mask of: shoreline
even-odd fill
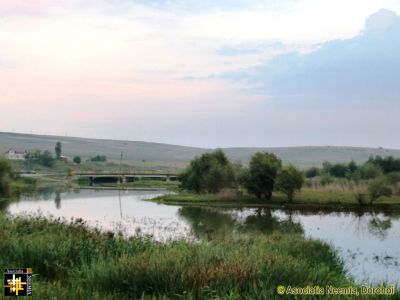
[[[316,202],[314,199],[301,198],[293,200],[293,202],[289,202],[279,196],[273,196],[273,200],[260,200],[254,197],[238,196],[228,196],[230,197],[215,195],[203,195],[178,193],[161,196],[147,201],[151,201],[162,204],[169,205],[194,206],[230,207],[255,208],[268,208],[292,210],[311,211],[322,211],[341,212],[345,211],[354,212],[369,212],[367,211],[391,213],[392,212],[400,212],[400,202],[387,201],[384,199],[380,202],[371,204],[359,205],[354,198],[350,203],[349,199],[342,200],[338,197],[336,201],[331,199],[327,200],[322,199]]]
[[[88,186],[75,186],[74,189],[91,190],[114,190],[133,191],[166,191],[170,190],[166,187],[117,187],[119,186],[113,187],[98,187],[92,186],[94,187]]]

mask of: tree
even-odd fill
[[[95,162],[103,162],[107,161],[107,157],[103,155],[97,155],[95,156],[90,158],[90,161]]]
[[[330,175],[334,177],[344,178],[345,177],[347,172],[349,171],[347,166],[343,164],[334,164],[333,166],[332,164],[329,170]]]
[[[254,194],[258,198],[262,198],[271,199],[276,177],[278,170],[282,167],[282,163],[280,159],[272,153],[262,152],[258,152],[253,155],[250,161],[248,173],[244,177],[244,184],[250,194]]]
[[[378,166],[372,163],[368,162],[364,164],[359,168],[360,177],[363,179],[371,179],[376,178],[382,175],[383,173],[382,169]]]
[[[323,173],[330,174],[330,169],[332,168],[332,164],[330,162],[326,161],[324,161],[323,164]]]
[[[0,196],[8,196],[10,192],[10,185],[14,177],[14,172],[12,166],[9,161],[4,158],[4,157],[0,156]]]
[[[305,172],[305,176],[308,178],[313,178],[319,175],[320,174],[320,170],[316,167],[312,167],[308,169]]]
[[[392,190],[386,178],[382,177],[381,177],[372,181],[368,187],[368,192],[370,200],[370,204],[371,204],[382,196],[390,197],[392,194]]]
[[[58,141],[56,144],[55,148],[56,158],[58,160],[60,160],[61,159],[62,149],[61,143]]]
[[[25,155],[25,161],[31,164],[33,163],[43,165],[47,167],[52,167],[54,164],[54,159],[50,151],[46,150],[47,151],[42,152],[39,150],[35,149],[30,151]]]
[[[76,156],[73,158],[73,162],[77,164],[80,164],[81,162],[81,157],[80,156]]]
[[[400,171],[400,159],[397,159],[392,156],[390,156],[382,158],[380,155],[373,157],[371,156],[367,162],[367,163],[371,163],[378,167],[382,169],[385,174],[388,173],[393,172]]]
[[[41,157],[41,161],[42,165],[46,166],[47,167],[52,167],[54,164],[54,159],[50,151],[46,150],[42,153]]]
[[[347,167],[349,172],[351,173],[349,174],[353,174],[357,171],[358,167],[356,163],[352,160],[348,165],[348,167]]]
[[[210,153],[206,153],[199,157],[197,157],[191,161],[190,165],[179,177],[182,188],[199,193],[217,193],[224,188],[232,186],[234,179],[234,173],[231,164],[222,150],[217,150]]]
[[[290,202],[293,200],[294,195],[296,191],[300,191],[304,183],[304,178],[303,173],[294,166],[290,165],[283,168],[278,171],[276,182],[276,189],[280,191],[285,194]]]

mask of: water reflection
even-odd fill
[[[368,223],[368,228],[371,233],[372,234],[378,237],[383,240],[384,239],[385,239],[388,233],[388,230],[391,228],[392,224],[391,219],[387,218],[383,219],[379,219],[378,217],[373,217]]]
[[[56,206],[57,209],[60,209],[61,207],[61,195],[60,191],[56,191],[55,194],[55,199],[54,199]]]
[[[244,233],[255,232],[261,234],[269,234],[278,231],[282,233],[303,233],[302,223],[294,221],[291,214],[284,218],[280,218],[273,214],[273,210],[266,208],[258,208],[254,214],[247,215],[242,218],[237,214],[235,210],[230,210],[214,208],[192,207],[183,207],[179,209],[179,215],[185,218],[190,224],[193,232],[197,238],[211,240],[211,239],[222,238],[237,233]]]
[[[266,208],[258,208],[255,214],[247,216],[244,223],[244,231],[258,231],[264,233],[271,233],[275,231],[279,231],[285,233],[304,233],[301,223],[297,221],[294,221],[292,213],[290,211],[284,219],[280,218],[276,215],[273,214],[273,210]]]
[[[183,207],[179,209],[179,215],[183,217],[188,221],[195,236],[200,239],[206,239],[210,240],[214,238],[222,238],[231,232],[236,225],[237,221],[232,218],[228,213],[224,213],[220,210],[213,208],[184,207]]]

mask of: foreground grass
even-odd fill
[[[181,193],[165,195],[152,200],[159,203],[170,204],[178,204],[183,205],[187,204],[196,205],[211,205],[254,206],[277,207],[283,206],[297,208],[310,208],[314,207],[327,208],[360,208],[354,193],[350,191],[327,190],[319,189],[306,188],[297,194],[292,202],[288,202],[287,198],[283,194],[275,193],[270,201],[247,195],[227,195],[205,194],[201,194]],[[368,208],[387,209],[400,209],[400,196],[394,196],[390,197],[382,197],[372,204],[365,206]]]
[[[166,243],[159,243],[143,237],[133,237],[128,239],[108,233],[101,233],[96,230],[89,230],[83,222],[78,220],[66,224],[56,220],[50,221],[41,218],[27,219],[19,218],[9,219],[0,213],[0,268],[13,267],[32,267],[35,273],[33,293],[39,299],[47,299],[55,297],[59,299],[235,299],[282,299],[276,292],[276,287],[281,284],[294,286],[323,285],[348,286],[352,282],[345,277],[343,265],[331,248],[322,242],[306,239],[300,234],[289,234],[277,233],[269,235],[255,234],[243,234],[222,239],[192,243],[185,241],[173,241]]]

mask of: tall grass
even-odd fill
[[[183,240],[161,243],[142,237],[134,237],[126,239],[121,236],[88,229],[82,220],[76,220],[66,223],[59,220],[47,220],[39,217],[30,219],[19,218],[9,219],[0,213],[0,268],[13,267],[32,267],[34,271],[34,295],[40,299],[56,298],[61,299],[238,299],[283,299],[276,294],[276,286],[280,284],[299,286],[310,284],[343,286],[352,283],[346,278],[342,263],[331,248],[322,242],[306,239],[300,234],[280,234],[263,235],[251,233],[227,236],[222,239],[192,243]]]

